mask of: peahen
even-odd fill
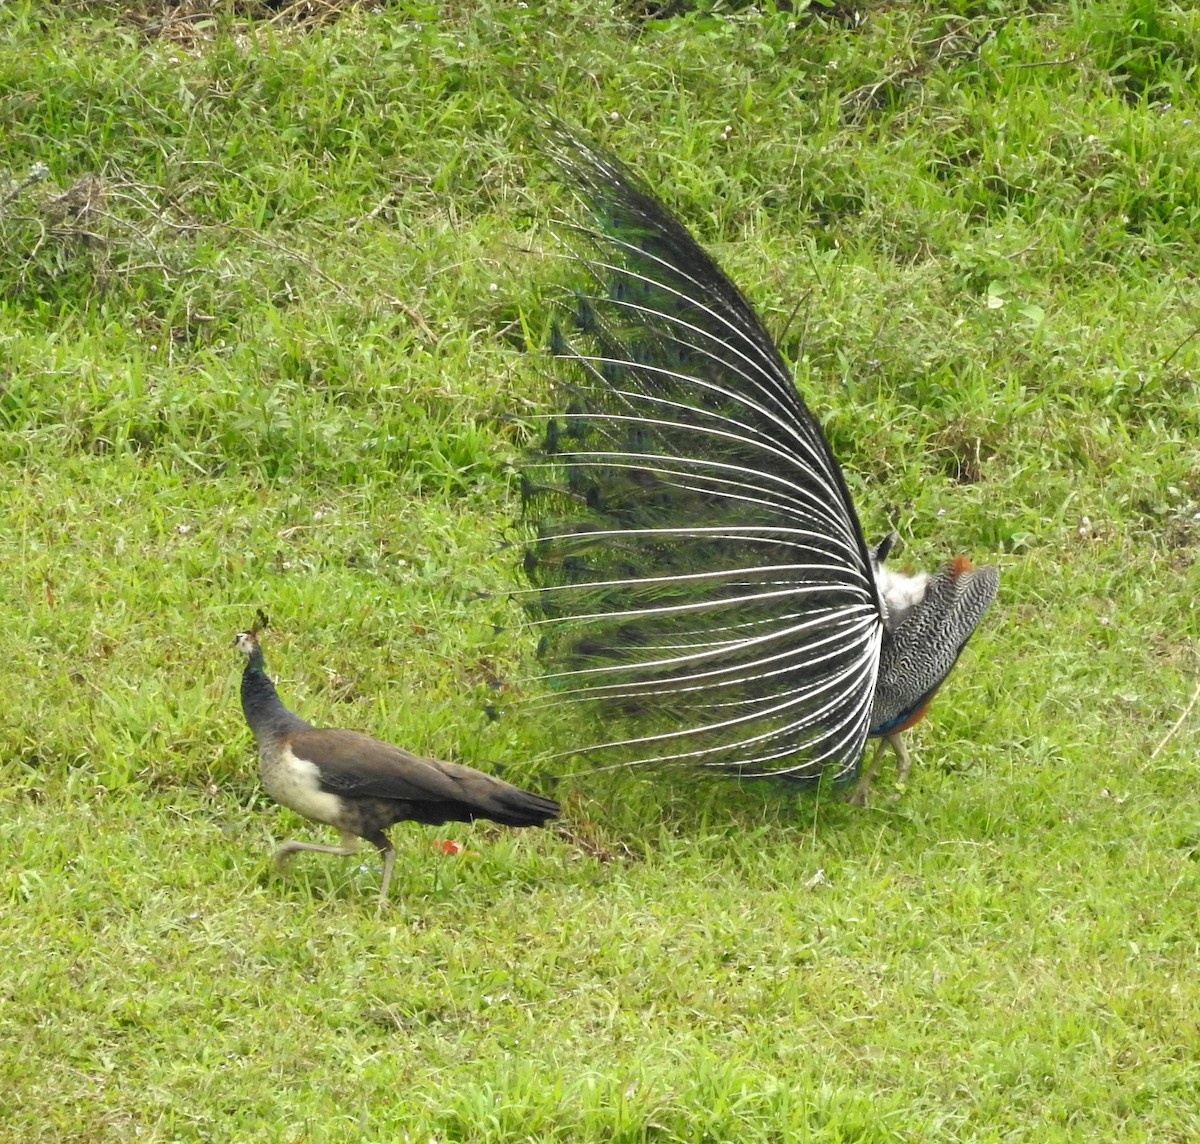
[[[350,857],[362,838],[376,846],[384,860],[379,902],[386,902],[396,854],[385,830],[399,821],[437,824],[485,819],[513,827],[540,826],[558,815],[559,803],[467,766],[419,756],[359,732],[337,729],[318,729],[285,707],[265,669],[259,634],[267,622],[261,612],[253,628],[235,635],[234,645],[246,658],[241,684],[242,711],[258,745],[261,782],[271,798],[313,821],[334,826],[341,834],[340,846],[289,840],[277,849],[274,862],[280,867],[295,852],[312,851]]]

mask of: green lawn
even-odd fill
[[[1200,676],[1200,10],[1188,2],[841,0],[825,16],[726,3],[559,2],[199,4],[10,1],[0,12],[0,820],[0,1140],[17,1142],[882,1141],[1193,1141],[1200,1137],[1200,817],[1194,697]],[[520,699],[538,696],[531,632],[514,602],[522,535],[513,466],[547,407],[541,348],[570,277],[552,228],[574,214],[572,193],[539,151],[538,111],[584,129],[652,183],[758,305],[844,464],[869,536],[897,527],[902,559],[930,568],[955,551],[1002,566],[1001,594],[913,742],[918,763],[907,791],[864,810],[775,787],[585,769],[547,756],[582,734],[576,713],[522,713]],[[265,800],[236,693],[241,661],[229,644],[261,605],[272,615],[266,658],[286,700],[319,724],[351,726],[560,796],[564,821],[550,831],[398,826],[394,908],[377,913],[378,862],[302,854],[277,878],[268,858],[284,837],[334,838]]]

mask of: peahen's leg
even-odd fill
[[[379,897],[379,903],[381,907],[386,904],[396,853],[394,848],[389,845],[387,850],[383,852],[383,873]]]
[[[386,904],[396,856],[396,851],[381,828],[373,830],[364,830],[363,837],[378,849],[383,861],[383,869],[381,885],[378,899],[380,908]]]
[[[279,847],[274,854],[274,861],[276,868],[281,870],[292,854],[303,851],[309,851],[332,854],[340,856],[350,856],[357,852],[359,841],[357,837],[343,830],[342,835],[342,844],[338,846],[304,842],[296,840],[289,840]]]

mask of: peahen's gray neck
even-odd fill
[[[309,729],[313,726],[288,709],[282,702],[271,679],[265,674],[261,651],[250,657],[244,670],[241,685],[241,697],[244,714],[257,742],[261,745],[292,731]]]

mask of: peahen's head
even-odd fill
[[[243,631],[236,634],[232,645],[249,659],[257,656],[261,659],[262,651],[256,634],[250,631]]]
[[[261,667],[263,660],[263,654],[258,637],[259,633],[268,626],[268,620],[264,612],[259,609],[254,623],[249,630],[237,633],[234,638],[233,645],[236,649],[246,656],[250,667]]]

